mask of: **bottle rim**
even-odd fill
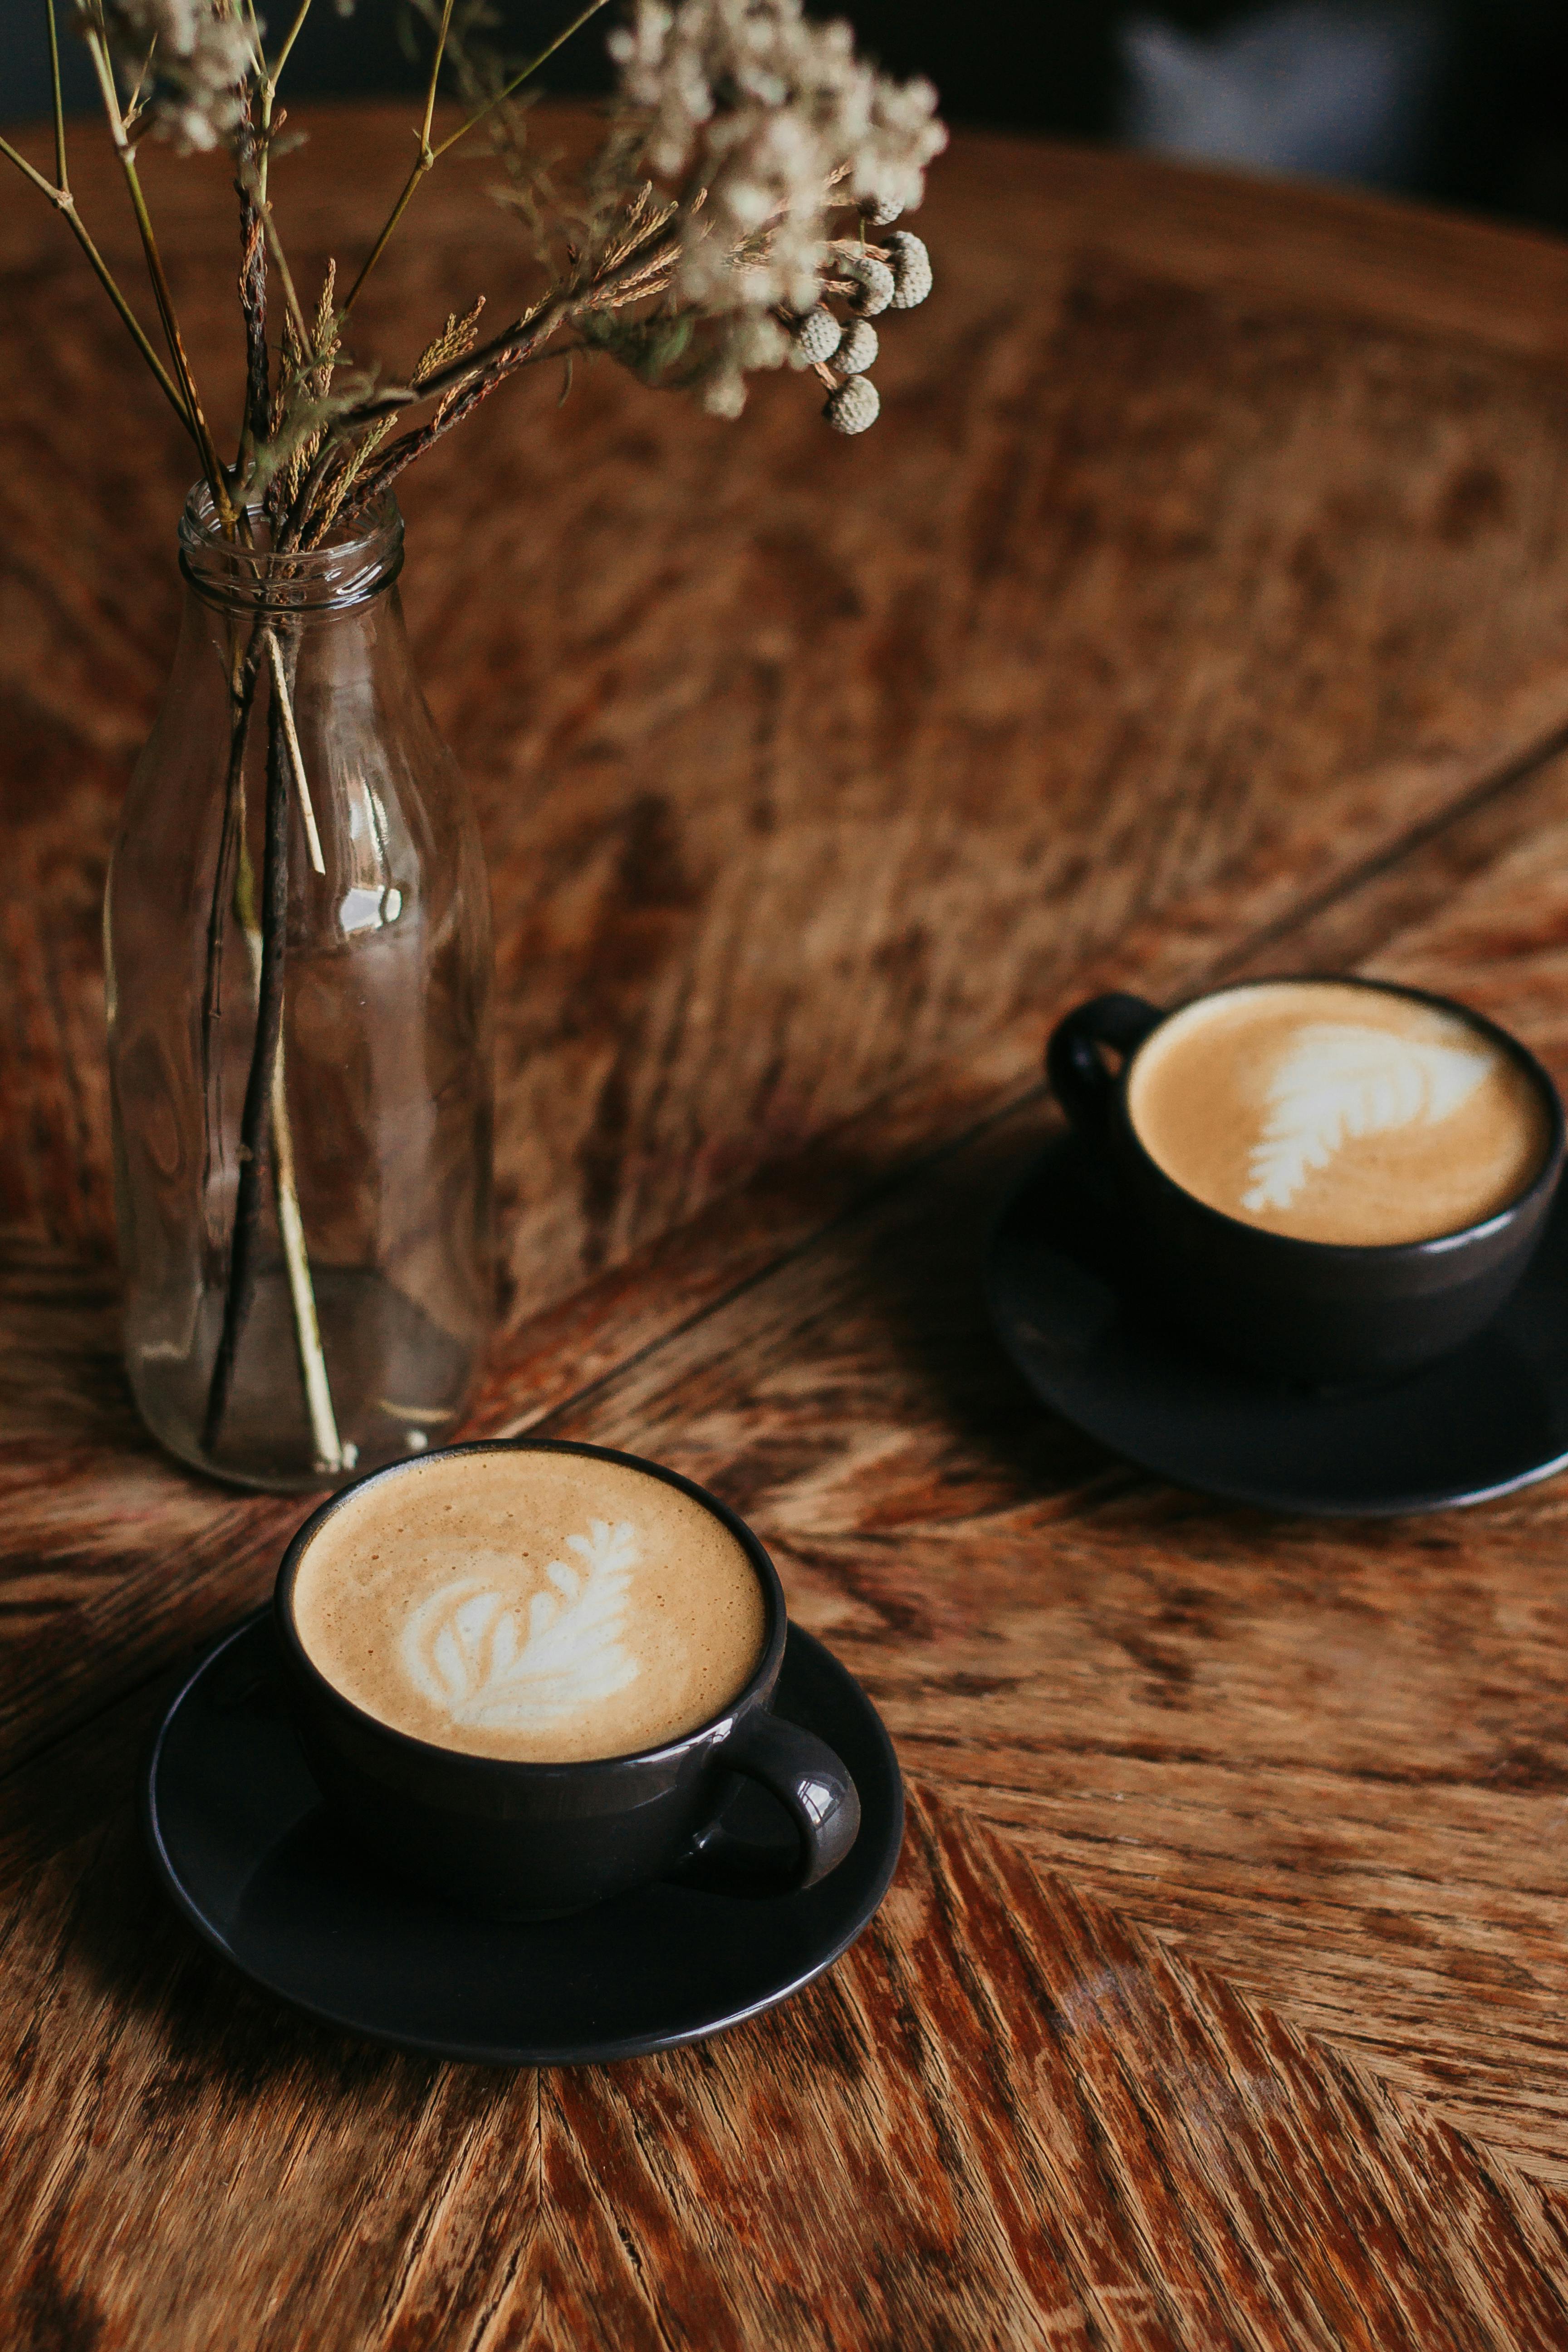
[[[204,480],[192,487],[179,525],[179,566],[187,583],[205,602],[226,610],[258,614],[321,614],[347,611],[384,592],[395,580],[403,565],[403,520],[394,496],[384,492],[343,536],[310,550],[281,553],[270,548],[271,524],[259,501],[247,505],[250,539],[225,539],[218,526],[211,489]]]

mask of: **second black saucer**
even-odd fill
[[[1040,1400],[1109,1448],[1176,1485],[1274,1510],[1337,1516],[1394,1515],[1480,1501],[1546,1476],[1568,1464],[1568,1187],[1560,1192],[1541,1246],[1518,1291],[1487,1330],[1453,1355],[1384,1388],[1329,1392],[1279,1385],[1194,1348],[1141,1302],[1135,1271],[1110,1218],[1104,1175],[1083,1147],[1068,1137],[1047,1150],[1018,1187],[993,1233],[985,1274],[989,1313],[1005,1346]]]
[[[617,2059],[703,2037],[782,2001],[831,1965],[869,1922],[890,1882],[902,1840],[902,1783],[890,1743],[874,1707],[849,1674],[813,1638],[792,1625],[775,1700],[779,1714],[821,1733],[851,1769],[862,1801],[861,1831],[847,1858],[818,1885],[795,1895],[748,1900],[658,1884],[566,1917],[527,1923],[489,1922],[444,1905],[367,1865],[337,1834],[309,1776],[286,1710],[269,1611],[243,1623],[208,1653],[164,1716],[142,1782],[142,1824],[154,1867],[177,1908],[209,1944],[258,1985],[332,2025],[430,2054],[509,2065]],[[763,1815],[735,1822],[743,1835],[765,1835],[769,1800],[755,1797]]]

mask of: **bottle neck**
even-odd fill
[[[187,499],[179,529],[180,567],[194,593],[213,609],[259,618],[310,622],[354,611],[384,593],[396,579],[403,562],[403,521],[394,499],[386,495],[340,536],[315,549],[285,552],[274,548],[272,525],[259,504],[247,508],[242,530],[230,541],[219,530],[207,486],[199,483]]]

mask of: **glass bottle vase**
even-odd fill
[[[167,697],[131,784],[106,892],[105,924],[116,1202],[130,1380],[147,1426],[176,1456],[226,1478],[281,1492],[316,1488],[447,1439],[468,1395],[492,1314],[490,944],[488,884],[468,797],[413,677],[395,581],[402,561],[402,521],[390,499],[340,543],[294,555],[272,552],[258,512],[235,541],[218,535],[205,488],[189,499],[179,534],[187,599]]]

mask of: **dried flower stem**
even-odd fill
[[[258,216],[273,262],[277,268],[289,320],[302,353],[313,349],[313,338],[309,331],[258,167],[241,165],[242,184]]]
[[[436,61],[432,72],[418,158],[343,303],[342,317],[349,316],[361,290],[398,226],[423,177],[442,156],[509,98],[605,4],[607,0],[591,0],[573,20],[437,146],[432,149],[429,142],[437,78],[447,41],[453,0],[445,0]]]
[[[216,1448],[228,1404],[238,1347],[254,1297],[264,1179],[269,1163],[302,1377],[318,1462],[329,1472],[345,1467],[345,1456],[336,1424],[296,1185],[294,1154],[284,1084],[283,1009],[289,882],[289,775],[292,772],[304,812],[310,804],[292,707],[292,677],[298,645],[280,647],[277,632],[265,625],[255,631],[246,656],[252,688],[265,643],[273,689],[269,710],[260,919],[243,923],[256,970],[257,1024],[241,1123],[238,1181],[222,1331],[209,1386],[203,1444],[209,1454]],[[231,780],[244,761],[243,719],[231,740]],[[241,845],[242,892],[249,899],[247,860]],[[306,825],[319,856],[312,815]],[[240,805],[237,784],[230,804]],[[220,847],[220,885],[226,860]]]
[[[48,42],[56,157],[56,182],[60,194],[68,194],[68,186],[62,87],[56,13],[53,0],[44,0]]]
[[[570,361],[590,347],[580,342],[545,350],[531,346],[481,374],[448,400],[430,423],[392,443],[379,465],[361,477],[352,502],[345,502],[345,512],[357,514],[385,493],[398,476],[455,426],[466,420],[482,401],[520,369],[547,359]]]
[[[280,1031],[273,1069],[271,1102],[277,1212],[287,1271],[299,1358],[317,1461],[321,1468],[334,1473],[351,1465],[353,1454],[344,1449],[336,1423],[297,1190],[292,1137],[286,1099],[284,1041]]]
[[[440,71],[447,43],[455,0],[445,0],[428,79],[425,110],[420,134],[420,153],[422,166],[434,160],[430,145],[430,136]]]
[[[5,139],[0,137],[0,153],[16,165],[64,217],[112,304],[183,426],[195,437],[189,415],[181,393],[118,286],[79,215],[74,196],[68,187],[56,187]]]
[[[265,72],[263,89],[263,127],[269,131],[271,124],[272,108],[279,82],[292,49],[302,29],[312,5],[312,0],[301,0],[295,17],[276,58]]]
[[[202,407],[179,331],[171,292],[136,166],[135,152],[127,137],[114,86],[112,69],[101,33],[89,26],[86,38],[99,82],[112,142],[122,167],[165,339],[219,520],[226,537],[234,534],[236,517],[224,473]]]
[[[275,631],[267,631],[267,641],[276,706],[280,714],[299,798],[313,868],[318,875],[325,876],[326,867],[295,721],[289,679],[286,674],[284,657]]]
[[[205,1143],[204,1185],[211,1183],[214,1138],[222,1132],[221,1102],[214,1102],[214,1092],[221,1084],[216,1050],[222,1008],[222,957],[232,869],[243,833],[243,772],[261,654],[261,630],[255,628],[245,649],[234,645],[230,673],[230,741],[222,820],[208,918],[200,1046]]]
[[[275,1198],[302,1381],[317,1460],[321,1467],[335,1470],[353,1464],[353,1451],[342,1444],[336,1423],[298,1193],[293,1144],[285,1079],[286,1046],[280,1024],[271,1089],[271,1130],[274,1151]],[[254,988],[258,997],[262,982],[263,946],[256,915],[253,869],[242,845],[237,893],[242,929],[251,963]]]
[[[270,1157],[273,1079],[281,1032],[289,884],[289,814],[285,750],[280,708],[274,697],[268,713],[260,928],[261,950],[258,978],[256,1029],[241,1122],[238,1178],[222,1329],[209,1384],[203,1439],[204,1453],[215,1454],[231,1393],[238,1345],[254,1296],[258,1270],[256,1262],[265,1173]]]
[[[234,471],[237,484],[242,486],[249,476],[256,448],[265,441],[270,429],[271,397],[269,352],[267,339],[267,287],[265,235],[261,220],[246,184],[247,168],[255,169],[256,143],[247,104],[247,118],[237,143],[236,189],[240,203],[241,257],[237,283],[246,350],[246,385],[239,446]]]

